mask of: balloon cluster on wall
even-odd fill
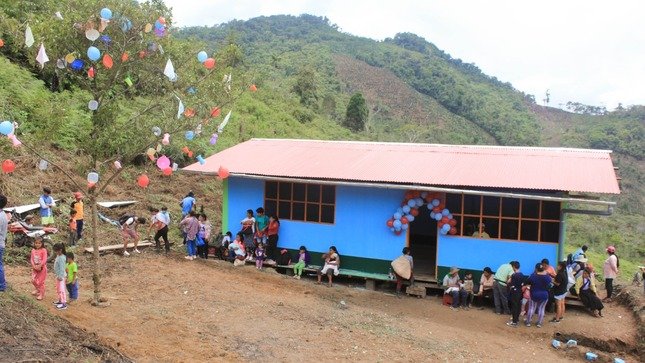
[[[430,210],[430,218],[436,220],[440,233],[444,235],[449,234],[453,235],[457,233],[457,221],[445,206],[442,193],[435,193],[416,191],[407,191],[400,207],[395,212],[391,218],[386,221],[386,225],[395,235],[400,235],[409,228],[410,223],[413,222],[419,213],[419,209],[425,206]]]

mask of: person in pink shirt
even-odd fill
[[[45,283],[47,275],[47,249],[43,247],[43,242],[41,237],[38,237],[34,242],[34,247],[31,252],[30,262],[32,267],[31,278],[32,276],[32,283],[35,289],[32,293],[36,298],[38,300],[42,300],[45,293]]]
[[[605,261],[603,267],[603,273],[605,280],[605,286],[607,294],[606,298],[602,301],[610,302],[613,294],[613,280],[616,278],[619,271],[619,262],[618,258],[615,254],[615,246],[608,246],[606,250],[609,257]]]

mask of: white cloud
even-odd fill
[[[484,72],[501,80],[511,82],[516,88],[542,99],[547,88],[551,93],[551,105],[575,101],[612,108],[619,102],[626,104],[645,104],[645,36],[641,16],[645,11],[645,3],[637,0],[614,2],[595,0],[546,1],[476,0],[429,1],[341,0],[278,0],[164,0],[173,10],[175,23],[181,26],[219,24],[230,20],[282,14],[298,15],[304,13],[327,17],[345,32],[375,39],[391,37],[400,32],[409,31],[422,36],[453,56],[478,65]]]

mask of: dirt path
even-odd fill
[[[221,261],[185,261],[178,255],[168,258],[147,251],[140,255],[125,258],[117,256],[103,256],[106,272],[103,289],[111,304],[109,308],[93,308],[85,300],[92,291],[87,260],[80,259],[81,300],[65,311],[55,311],[50,302],[54,296],[53,279],[49,276],[47,296],[42,305],[80,327],[96,333],[106,342],[138,361],[254,361],[349,360],[379,362],[395,360],[400,361],[454,360],[461,361],[532,361],[536,358],[551,362],[568,360],[565,354],[549,347],[554,332],[585,332],[586,336],[601,338],[614,337],[633,346],[635,339],[635,323],[627,309],[612,305],[608,308],[603,319],[595,319],[578,310],[569,310],[564,321],[556,326],[547,323],[543,328],[509,328],[504,324],[506,320],[488,310],[453,311],[441,305],[437,297],[397,299],[387,294],[342,286],[329,287],[314,285],[311,279],[296,280],[279,274],[272,270],[258,271],[250,266],[238,268]],[[27,268],[10,267],[7,278],[15,289],[29,293],[31,287]]]

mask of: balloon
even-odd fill
[[[430,218],[434,220],[435,218],[435,213],[434,212],[430,212]]]
[[[10,121],[2,121],[0,124],[0,134],[7,135],[12,134],[14,130],[14,126],[12,122]]]
[[[402,231],[400,230],[396,230],[395,228],[395,234],[398,236],[402,234]]]
[[[94,67],[90,67],[90,68],[87,73],[88,74],[88,78],[93,79],[95,76],[95,72]]]
[[[88,182],[88,189],[93,189],[95,187],[95,183],[92,183]]]
[[[394,220],[392,219],[388,219],[386,223],[387,227],[393,227],[393,224]]]
[[[100,34],[98,30],[94,29],[88,29],[85,33],[86,38],[91,41],[94,41],[100,37]]]
[[[230,174],[228,169],[226,167],[222,166],[220,166],[218,170],[218,175],[221,179],[225,179],[229,177]]]
[[[15,148],[19,147],[22,145],[21,141],[17,139],[17,138],[14,134],[10,134],[6,136],[12,141],[12,146]]]
[[[132,29],[132,25],[131,21],[127,18],[122,18],[121,23],[121,29],[123,32],[127,32],[131,30]]]
[[[441,221],[445,224],[447,224],[449,221],[450,220],[446,217],[444,215],[441,219]]]
[[[153,148],[148,148],[146,151],[146,155],[149,156],[154,156],[156,154],[156,150]]]
[[[256,92],[257,90],[257,86],[254,84],[252,84],[249,88],[250,91],[252,92]]]
[[[141,174],[137,179],[137,184],[142,188],[146,188],[149,184],[150,181],[149,180],[148,176],[144,174]]]
[[[113,66],[113,61],[112,57],[108,54],[105,54],[103,57],[102,62],[105,68],[107,69],[111,69]]]
[[[428,192],[422,192],[420,195],[421,198],[425,200],[428,195]]]
[[[393,225],[395,229],[397,228],[401,228],[402,224],[403,223],[399,220],[394,220],[393,223]]]
[[[148,23],[147,23],[144,28],[144,32],[147,33],[149,33],[152,29],[152,24]]]
[[[162,16],[160,16],[157,21],[161,24],[165,24],[164,25],[166,24],[166,19]]]
[[[410,222],[412,222],[416,219],[415,218],[413,215],[409,214],[410,215],[406,215],[405,218]]]
[[[99,180],[99,174],[95,172],[90,172],[89,174],[88,172],[87,179],[88,183],[91,183],[96,184]]]
[[[443,209],[441,212],[443,216],[448,216],[450,213],[451,212],[447,209]]]
[[[123,52],[121,58],[121,62],[125,62],[129,60],[129,54],[127,52]]]
[[[15,169],[15,164],[12,160],[6,159],[8,160],[4,160],[2,164],[2,169],[3,173],[8,173],[6,174],[12,173]]]
[[[419,210],[415,208],[413,209],[411,209],[410,214],[411,215],[415,217],[418,216],[419,212]]]
[[[450,219],[453,219],[453,215],[450,213],[446,216]]]
[[[402,224],[408,224],[409,222],[410,221],[406,218],[408,217],[402,216],[400,220]]]
[[[409,227],[409,225],[407,224],[402,224],[401,229],[403,230],[407,230]]]
[[[178,169],[178,165],[177,163],[173,163],[172,166],[172,171],[177,171]]]
[[[156,20],[154,25],[155,29],[155,30],[159,30],[164,28],[164,24],[162,23],[158,20]]]
[[[111,10],[107,8],[103,8],[100,12],[100,16],[102,19],[109,20],[112,18],[112,12]]]
[[[434,207],[430,201],[427,205],[426,204],[428,210],[432,211]]]
[[[457,225],[457,221],[454,219],[450,219],[448,222],[449,225],[453,227]]]
[[[202,155],[197,155],[196,159],[197,159],[200,165],[204,165],[206,161],[205,160]]]
[[[402,213],[396,212],[393,214],[393,218],[396,220],[400,220],[402,217]]]
[[[441,209],[439,207],[435,207],[431,210],[436,214],[442,215],[441,214]]]
[[[410,206],[406,205],[405,205],[401,208],[403,212],[407,214],[408,213],[409,213],[411,209]]]
[[[403,208],[397,208],[396,212],[402,215],[404,214],[403,210],[401,209]]]
[[[446,235],[447,233],[447,231],[444,231],[442,228],[440,231],[441,236],[442,235]]]
[[[77,71],[79,71],[83,69],[84,67],[84,61],[80,59],[75,59],[71,64],[70,66],[72,70]]]
[[[211,136],[210,143],[211,145],[215,145],[217,143],[218,139],[218,135],[219,134],[215,133]]]
[[[410,207],[415,207],[416,205],[416,201],[413,199],[411,199],[407,201],[407,205]]]
[[[154,32],[155,35],[160,38],[164,36],[165,36],[165,32],[166,32],[165,28],[161,28],[159,29],[155,29]]]
[[[4,40],[2,39],[0,39],[0,47],[1,49],[4,45]]]
[[[158,158],[156,164],[159,169],[163,170],[170,167],[171,163],[170,159],[167,156],[163,155],[162,156]]]
[[[99,59],[101,54],[99,49],[93,46],[90,46],[87,51],[88,58],[93,61],[95,61]]]
[[[433,199],[431,203],[432,203],[432,205],[436,207],[439,206],[440,202],[439,200],[435,198],[436,199]]]
[[[457,233],[457,229],[455,227],[451,227],[449,231],[449,234],[454,235]]]
[[[204,66],[208,69],[211,69],[215,67],[216,63],[214,59],[212,58],[208,58],[203,62]]]
[[[440,221],[442,219],[442,215],[439,213],[435,213],[435,218],[433,218],[437,221]]]
[[[191,140],[193,140],[194,136],[195,136],[193,131],[190,130],[185,132],[185,138],[190,141]]]
[[[99,103],[95,100],[90,100],[88,104],[88,108],[93,111],[98,109]]]
[[[207,60],[208,56],[206,52],[205,51],[201,51],[197,54],[197,58],[200,63],[204,63]]]
[[[444,224],[441,228],[442,232],[446,232],[446,233],[450,230],[451,226],[448,224]]]
[[[221,113],[221,111],[219,107],[214,107],[216,108],[211,109],[210,116],[212,117],[216,117],[220,115]]]
[[[170,135],[169,133],[165,133],[163,137],[162,143],[163,145],[167,145],[171,142],[170,141],[169,139]]]
[[[67,64],[71,64],[76,58],[74,54],[75,53],[70,53],[65,56],[64,60]]]
[[[168,167],[164,169],[163,168],[162,172],[164,176],[171,176],[173,172],[173,169],[170,167]]]
[[[39,170],[44,171],[48,168],[48,162],[46,160],[42,159],[39,162],[38,166]]]
[[[162,131],[161,130],[159,127],[155,126],[153,127],[152,128],[152,133],[156,136],[158,137],[161,136]]]
[[[100,38],[100,39],[104,44],[108,46],[110,45],[112,41],[110,37],[107,35],[102,35]]]
[[[122,166],[120,162],[120,160],[119,162],[118,160],[114,162],[114,166],[116,170],[117,169],[118,170],[122,168]]]

